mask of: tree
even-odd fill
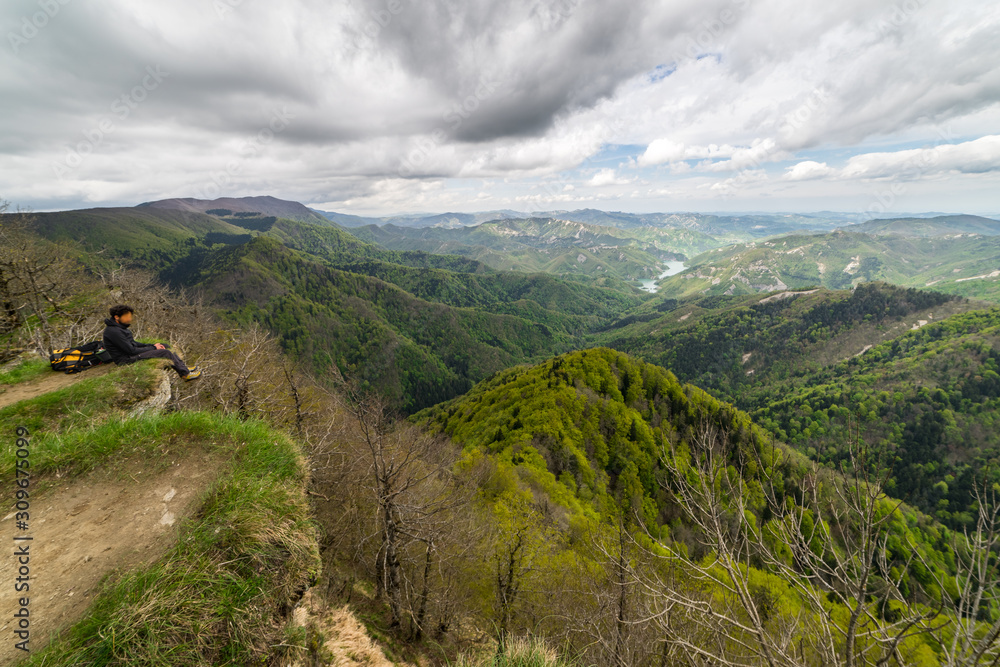
[[[707,555],[702,559],[690,558],[681,544],[665,545],[662,559],[667,570],[684,580],[681,586],[653,576],[646,585],[653,602],[649,617],[658,620],[667,642],[695,664],[790,666],[806,664],[865,665],[906,664],[907,641],[922,633],[940,631],[942,603],[927,589],[920,596],[903,594],[903,574],[914,561],[929,569],[916,545],[910,543],[908,560],[895,570],[888,559],[887,539],[900,502],[887,500],[881,489],[887,476],[857,438],[849,445],[850,465],[837,473],[816,468],[806,476],[799,498],[785,493],[780,467],[788,453],[772,443],[733,448],[727,433],[706,421],[690,440],[688,448],[665,444],[661,461],[668,474],[662,486],[694,529],[699,545]],[[781,599],[796,612],[777,613]],[[677,630],[680,618],[685,631]]]
[[[600,576],[585,577],[586,595],[592,603],[572,616],[571,622],[588,640],[587,644],[600,650],[596,658],[602,664],[618,667],[638,664],[647,648],[647,638],[636,634],[643,624],[638,612],[641,607],[640,571],[648,546],[640,546],[636,534],[645,520],[643,509],[644,495],[635,464],[630,461],[618,479],[615,500],[601,523],[593,526],[587,537],[586,556],[599,566]]]
[[[995,665],[1000,659],[1000,573],[998,567],[997,551],[1000,547],[1000,489],[983,482],[982,486],[974,489],[977,508],[977,520],[975,531],[964,530],[964,540],[954,539],[953,550],[956,556],[956,570],[953,580],[957,594],[952,600],[951,640],[942,642],[943,664],[949,667],[962,667],[978,665]]]
[[[0,335],[23,329],[34,346],[46,354],[55,346],[70,345],[79,342],[75,338],[76,327],[89,316],[89,311],[77,309],[74,313],[69,306],[70,299],[78,292],[81,282],[86,282],[79,266],[55,245],[37,237],[30,229],[35,220],[28,212],[20,210],[8,214],[10,203],[0,199],[0,307],[2,314],[0,321]],[[54,320],[61,317],[65,320],[62,326],[55,326]]]
[[[375,558],[376,596],[386,595],[389,604],[392,628],[402,628],[404,617],[408,618],[410,639],[417,639],[425,633],[432,567],[447,528],[446,513],[468,502],[468,495],[460,485],[456,485],[451,471],[455,458],[453,449],[446,438],[429,434],[393,417],[384,396],[363,390],[349,380],[344,385],[343,407],[353,416],[358,427],[362,451],[367,463],[369,484],[377,515],[377,529],[381,542]],[[415,542],[421,545],[419,575],[411,576],[413,558],[410,548]]]
[[[498,652],[506,651],[506,645],[517,610],[531,581],[532,575],[539,572],[541,563],[547,552],[551,531],[545,524],[544,518],[533,505],[530,492],[515,489],[504,491],[498,496],[494,505],[494,530],[491,536],[489,557],[491,564],[494,597],[492,618],[498,643]]]

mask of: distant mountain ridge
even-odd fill
[[[606,211],[593,209],[534,211],[527,212],[504,209],[471,213],[449,212],[438,214],[400,215],[377,217],[366,217],[333,212],[318,211],[328,219],[346,227],[390,224],[400,227],[442,227],[457,228],[501,220],[545,218],[625,229],[640,227],[682,228],[690,229],[734,241],[745,240],[782,233],[807,230],[828,231],[850,220],[845,214],[838,219],[802,214],[745,214],[723,215],[688,212],[637,213]]]
[[[707,252],[693,258],[686,270],[661,281],[659,290],[662,295],[677,298],[707,294],[744,294],[820,286],[844,290],[864,281],[883,280],[902,286],[928,288],[969,297],[997,301],[1000,297],[1000,235],[964,234],[907,237],[899,234],[869,234],[841,231],[825,234],[795,234],[737,244]]]
[[[945,236],[963,234],[979,234],[993,236],[1000,235],[1000,221],[975,215],[950,215],[927,218],[916,218],[874,219],[861,223],[838,228],[843,231],[863,233],[880,236],[928,237],[933,236]]]
[[[225,197],[209,200],[190,198],[175,198],[142,203],[136,208],[144,207],[206,213],[218,210],[225,210],[235,213],[247,213],[252,212],[312,223],[328,222],[328,219],[298,202],[279,199],[271,196],[252,196],[239,198]]]
[[[497,269],[549,273],[560,275],[612,275],[624,280],[654,279],[663,271],[663,262],[680,260],[726,244],[697,230],[653,227],[624,228],[547,218],[497,220],[461,227],[407,227],[389,223],[350,228],[349,232],[365,241],[375,243],[392,250],[414,250],[442,254],[457,254],[481,261]]]

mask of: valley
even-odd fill
[[[415,485],[410,503],[439,503],[455,532],[400,515],[422,539],[400,541],[396,577],[418,577],[433,539],[443,569],[426,580],[428,600],[403,592],[357,604],[379,610],[411,642],[420,635],[415,605],[449,619],[449,587],[460,584],[480,604],[498,593],[485,590],[466,555],[504,563],[510,539],[546,554],[533,568],[510,575],[533,589],[500,617],[474,609],[462,613],[516,627],[539,611],[558,609],[563,621],[543,625],[547,636],[566,640],[601,612],[602,583],[590,593],[553,607],[558,592],[588,580],[587,571],[615,572],[608,540],[617,533],[619,557],[627,551],[644,563],[631,572],[652,583],[673,567],[700,573],[697,556],[727,551],[729,542],[711,542],[703,521],[714,520],[737,511],[753,522],[840,511],[832,493],[839,485],[876,484],[872,507],[891,499],[897,520],[876,529],[894,574],[897,614],[917,620],[964,562],[949,556],[963,533],[981,526],[981,489],[1000,483],[1000,314],[987,293],[984,300],[954,287],[979,282],[988,285],[993,238],[980,218],[917,221],[919,234],[898,220],[869,225],[868,232],[812,231],[761,235],[721,246],[718,238],[690,228],[623,227],[532,217],[423,228],[392,224],[346,227],[295,203],[268,198],[206,202],[182,199],[133,207],[33,214],[21,233],[37,236],[35,253],[61,255],[92,290],[72,297],[81,314],[107,290],[171,302],[196,331],[187,341],[221,375],[190,398],[245,420],[255,410],[322,448],[351,447],[353,460],[317,470],[313,495],[334,507],[315,509],[327,528],[345,536],[343,545],[322,547],[338,564],[327,577],[379,576],[381,547],[361,555],[351,545],[374,527],[332,508],[357,504],[366,450],[424,470],[452,470],[443,486]],[[818,598],[802,572],[767,539],[755,546],[763,559],[727,576],[785,592],[790,614],[813,614],[828,603],[843,614],[857,604],[850,597]],[[729,490],[714,500],[721,514],[713,520],[691,503],[698,476],[726,472]],[[311,599],[297,624],[315,629],[347,626],[352,617],[329,616]],[[12,375],[5,411],[47,396]],[[628,644],[636,653],[664,629],[657,622],[639,620]],[[830,519],[839,528],[823,549],[845,549],[856,536],[852,518]],[[646,606],[679,603],[628,587],[628,596]],[[232,361],[245,353],[280,360],[281,367]],[[499,538],[465,532],[464,521],[486,522]],[[169,307],[155,317],[161,332],[180,324]],[[701,622],[690,599],[681,607],[693,631]],[[919,640],[907,645],[911,655],[935,649]],[[906,285],[952,271],[950,281]],[[804,492],[821,477],[825,491],[812,498]],[[90,643],[63,643],[58,651],[89,650]],[[865,631],[873,643],[883,626],[874,623]],[[154,571],[157,561],[136,561],[134,567]],[[690,258],[691,241],[709,247]],[[805,539],[805,532],[788,532],[786,540]],[[759,609],[752,599],[740,613]]]

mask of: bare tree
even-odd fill
[[[518,490],[508,490],[500,494],[493,506],[492,532],[486,540],[493,581],[493,598],[492,619],[498,644],[498,651],[503,652],[519,609],[544,570],[545,561],[554,540],[554,531],[536,507],[530,493]]]
[[[692,527],[707,558],[691,558],[681,544],[664,545],[663,566],[675,576],[672,583],[655,576],[646,583],[653,604],[648,615],[659,623],[667,642],[693,664],[756,665],[869,665],[904,664],[906,639],[941,629],[941,605],[928,596],[919,601],[903,594],[901,576],[893,577],[886,546],[890,521],[900,503],[888,500],[882,491],[888,472],[871,473],[868,452],[857,438],[850,443],[850,466],[838,474],[812,467],[798,502],[787,496],[777,466],[787,453],[772,442],[734,447],[727,433],[705,421],[692,438],[686,452],[673,443],[664,446],[662,461],[668,477],[663,486]],[[777,612],[777,600],[765,581],[768,574],[777,576],[796,593],[801,610],[795,617]],[[843,621],[829,611],[831,602],[848,611]],[[923,559],[914,544],[909,558]],[[756,477],[743,477],[748,470],[757,470]]]
[[[0,335],[9,334],[19,329],[24,333],[22,339],[43,352],[79,342],[74,336],[75,328],[86,316],[84,309],[70,308],[70,302],[89,281],[78,264],[60,246],[42,239],[31,231],[35,220],[31,213],[21,210],[8,214],[10,203],[0,199],[0,310]]]
[[[638,529],[627,508],[616,507],[608,522],[594,523],[580,541],[579,549],[584,563],[569,578],[569,582],[561,584],[560,597],[567,601],[561,608],[560,621],[554,635],[567,644],[575,644],[588,663],[620,667],[640,664],[648,658],[650,639],[647,629],[650,623],[641,617],[644,604],[640,597],[644,594],[639,571],[643,565],[646,550],[639,546],[635,533]]]
[[[977,665],[995,665],[1000,663],[1000,619],[992,622],[980,620],[982,615],[995,607],[1000,600],[1000,576],[997,553],[1000,548],[1000,501],[996,487],[985,483],[976,488],[977,519],[975,531],[964,530],[963,540],[955,539],[953,545],[957,568],[953,579],[958,595],[952,602],[951,609],[952,614],[951,641],[943,642],[944,664],[948,667],[971,667]]]
[[[388,597],[392,627],[403,628],[404,616],[408,621],[410,638],[418,638],[425,632],[431,575],[439,544],[447,526],[445,519],[448,512],[468,502],[467,494],[459,493],[452,474],[455,457],[451,443],[444,437],[432,435],[399,420],[391,413],[384,397],[349,382],[344,385],[344,407],[355,418],[368,468],[370,492],[375,501],[377,531],[381,539],[375,562],[376,594]],[[415,559],[411,548],[415,543],[421,546],[416,551],[421,567],[409,567]]]

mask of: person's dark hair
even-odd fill
[[[131,306],[123,304],[119,304],[114,306],[110,307],[109,311],[112,318],[116,317],[120,317],[127,313],[134,313],[134,310]]]

